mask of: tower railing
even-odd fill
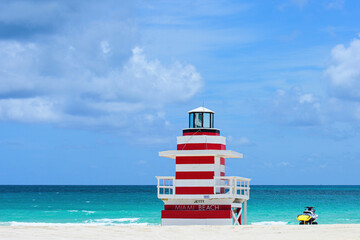
[[[250,179],[241,177],[231,176],[214,176],[214,195],[206,195],[206,198],[239,198],[247,200],[249,199],[250,191]],[[186,198],[189,196],[179,195],[175,195],[175,186],[176,181],[174,176],[157,176],[157,192],[158,198],[164,199],[179,198]]]
[[[157,192],[158,198],[172,198],[175,194],[175,177],[173,176],[156,176],[157,180]]]
[[[248,200],[249,199],[250,191],[250,181],[251,179],[241,177],[231,176],[214,176],[214,194],[218,197],[231,197],[240,198]]]

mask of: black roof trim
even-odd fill
[[[207,132],[216,133],[220,134],[220,130],[211,128],[192,128],[190,129],[183,129],[183,133],[198,132]]]

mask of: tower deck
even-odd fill
[[[208,181],[213,185],[214,190],[214,194],[175,194],[176,181],[177,182],[181,180],[176,180],[174,176],[157,176],[158,183],[157,186],[157,197],[163,200],[170,199],[228,199],[232,199],[236,202],[241,202],[245,200],[249,200],[250,194],[250,189],[249,184],[251,179],[247,178],[232,176],[226,176],[214,177],[214,179]]]

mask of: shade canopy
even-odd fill
[[[213,113],[215,112],[211,110],[204,107],[199,107],[197,108],[192,110],[187,113],[203,112],[209,113]]]

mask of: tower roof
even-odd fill
[[[187,113],[191,113],[196,112],[202,112],[213,113],[215,112],[211,110],[204,107],[199,107],[197,108],[192,110]]]

